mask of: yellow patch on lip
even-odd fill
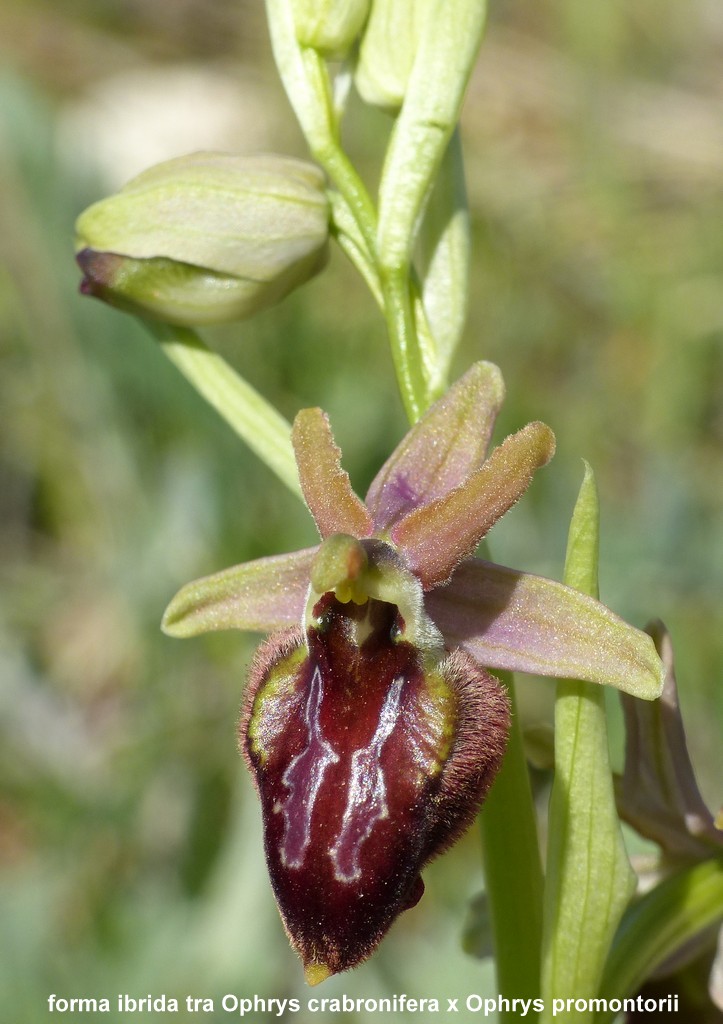
[[[307,654],[305,647],[301,645],[275,665],[267,680],[260,688],[254,699],[253,709],[248,724],[248,733],[250,749],[258,756],[262,765],[266,765],[269,755],[268,742],[269,738],[262,727],[262,709],[265,709],[267,722],[270,713],[283,716],[284,702],[293,695],[294,687],[299,669]]]
[[[331,977],[331,972],[326,964],[320,963],[313,963],[304,968],[305,979],[308,985],[315,986]]]

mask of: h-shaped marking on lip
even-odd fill
[[[355,751],[351,759],[348,795],[340,831],[335,843],[329,852],[334,868],[334,875],[337,880],[347,883],[354,881],[361,877],[361,869],[359,861],[361,846],[371,834],[376,822],[389,816],[384,775],[380,762],[383,747],[393,730],[397,721],[404,678],[400,677],[394,680],[384,699],[377,726],[369,744]]]
[[[315,802],[327,768],[340,760],[331,745],[323,736],[319,720],[323,693],[323,681],[320,669],[316,666],[313,673],[310,689],[304,712],[309,741],[303,751],[294,757],[285,770],[281,780],[290,792],[280,806],[285,822],[285,831],[280,853],[282,863],[289,868],[300,868],[303,864],[306,850],[311,840],[311,820]]]

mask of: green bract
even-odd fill
[[[379,190],[379,221],[377,239],[379,263],[387,270],[400,267],[408,261],[415,236],[415,228],[453,132],[458,122],[464,94],[480,45],[485,22],[486,0],[458,0],[453,6],[438,0],[427,0],[431,5],[422,22],[402,107],[386,154]]]
[[[321,171],[311,163],[272,155],[250,157],[211,152],[193,154],[154,166],[129,182],[120,192],[89,207],[76,221],[78,261],[85,275],[81,290],[116,305],[172,323],[193,326],[243,319],[276,302],[319,271],[327,260],[329,210]]]
[[[302,45],[311,47],[329,56],[336,57],[344,56],[352,46],[366,20],[369,9],[369,0],[292,0],[293,13],[297,39]]]

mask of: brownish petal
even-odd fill
[[[375,477],[367,495],[367,505],[374,518],[375,529],[381,532],[416,507],[429,503],[457,487],[484,462],[496,417],[504,396],[504,387],[500,371],[492,363],[480,362],[470,368],[427,412],[410,430]]]
[[[352,489],[348,475],[341,467],[341,453],[334,440],[327,416],[320,408],[302,409],[296,416],[292,430],[292,441],[296,457],[300,481],[304,497],[323,540],[334,533],[345,533],[357,538],[369,537],[373,530],[371,517],[366,507]]]
[[[401,550],[410,569],[421,581],[427,591],[447,581],[455,567],[474,551],[475,547],[497,520],[517,502],[529,485],[536,470],[546,464],[554,454],[555,444],[553,432],[543,423],[533,422],[507,439],[494,451],[484,465],[459,487],[427,505],[410,512],[391,529],[391,538]]]

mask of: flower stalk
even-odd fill
[[[381,269],[382,288],[392,355],[401,396],[410,424],[416,423],[430,403],[430,395],[426,381],[414,313],[408,272],[405,267],[392,270]]]

